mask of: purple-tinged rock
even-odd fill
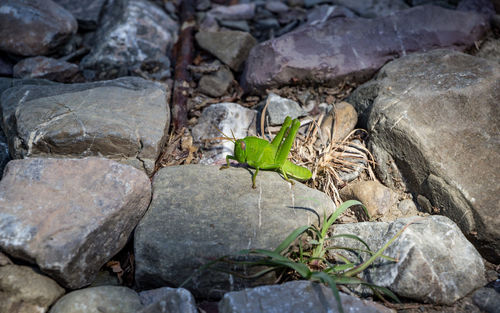
[[[334,5],[333,6],[329,5],[322,5],[310,10],[307,15],[307,24],[311,25],[323,23],[327,21],[335,18],[346,17],[356,17],[355,13],[346,7]]]
[[[275,39],[261,43],[252,49],[247,60],[241,83],[246,92],[261,92],[267,88],[287,85],[291,82],[308,83],[335,84],[344,80],[348,80],[360,82],[368,79],[382,66],[388,61],[413,52],[424,51],[442,47],[463,50],[472,45],[489,30],[488,18],[483,15],[470,12],[459,12],[429,5],[417,7],[397,12],[389,16],[374,19],[354,18],[342,18],[330,20],[320,24],[305,26]]]
[[[62,7],[51,0],[0,0],[0,49],[9,53],[26,56],[44,55],[51,52],[68,41],[72,35],[76,33],[77,29],[77,23],[74,17]]]
[[[41,270],[67,288],[80,288],[91,283],[102,265],[123,248],[130,234],[148,207],[151,195],[151,186],[148,177],[142,172],[132,167],[103,158],[67,159],[30,158],[22,160],[14,160],[8,163],[0,185],[0,248],[10,255],[38,265]]]
[[[340,5],[349,9],[355,12],[360,16],[370,18],[386,16],[394,12],[410,8],[405,2],[404,0],[380,0],[376,1],[358,0],[334,0],[335,4]]]
[[[79,67],[75,64],[43,56],[39,56],[23,59],[14,66],[13,75],[16,78],[41,78],[58,82],[73,82],[78,79]]]
[[[495,8],[493,4],[490,0],[461,0],[457,7],[458,12],[459,11],[471,11],[475,12],[489,16],[491,16],[495,15]]]
[[[97,25],[99,21],[99,16],[104,5],[107,0],[77,0],[79,1],[71,0],[52,0],[57,3],[73,14],[73,15],[77,20],[80,27],[84,29],[91,30],[96,29]]]

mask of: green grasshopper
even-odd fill
[[[235,160],[240,163],[246,163],[251,167],[256,169],[252,177],[252,188],[256,189],[255,180],[260,169],[265,170],[275,170],[280,172],[286,181],[293,183],[288,177],[289,176],[299,180],[307,180],[311,178],[312,174],[307,168],[297,165],[286,159],[287,158],[300,125],[299,119],[295,119],[292,121],[291,117],[287,116],[280,130],[271,143],[264,139],[252,136],[248,136],[242,139],[230,138],[224,135],[223,139],[229,140],[234,143],[234,155],[227,155],[226,158],[227,165],[222,166],[220,170],[230,168],[230,159]]]

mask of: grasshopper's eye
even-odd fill
[[[244,141],[240,141],[240,146],[242,150],[245,150],[246,149],[246,145]]]

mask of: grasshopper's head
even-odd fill
[[[247,157],[246,143],[245,143],[244,139],[239,139],[234,142],[234,155],[236,159],[239,163],[246,163]]]

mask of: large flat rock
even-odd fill
[[[414,52],[447,47],[461,50],[470,46],[484,35],[489,28],[488,20],[485,16],[471,12],[460,12],[429,5],[396,12],[388,16],[372,19],[366,19],[357,17],[331,19],[324,22],[306,26],[274,39],[261,43],[252,49],[247,60],[241,83],[246,92],[262,92],[267,88],[287,85],[292,82],[301,83],[335,84],[344,80],[364,82],[389,60]]]
[[[118,252],[126,243],[130,234],[147,208],[151,195],[151,186],[148,177],[142,172],[132,167],[102,158],[70,159],[47,159],[32,158],[9,161],[0,184],[0,249],[10,255],[38,265],[41,270],[56,280],[65,287],[75,289],[91,283],[102,265]]]
[[[243,168],[232,168],[221,171],[218,166],[186,165],[162,168],[155,176],[153,182],[153,199],[148,211],[137,227],[134,238],[136,267],[136,282],[142,288],[153,288],[167,285],[178,286],[201,266],[214,258],[234,254],[242,249],[253,248],[275,249],[295,228],[313,223],[317,223],[324,213],[329,214],[334,210],[334,204],[328,196],[297,182],[292,186],[275,172],[260,171],[257,177],[256,189],[251,188],[251,173]],[[248,282],[239,280],[225,273],[209,271],[196,275],[187,287],[197,296],[218,298],[226,291],[244,287]]]
[[[154,168],[154,164],[165,142],[170,121],[170,110],[167,102],[168,93],[162,85],[139,78],[126,77],[115,80],[90,83],[75,84],[27,85],[19,85],[3,92],[0,101],[2,117],[2,125],[9,143],[10,154],[14,159],[38,156],[73,157],[102,156],[122,162],[151,173]]]
[[[377,159],[379,177],[389,186],[395,186],[402,180],[411,192],[425,196],[440,213],[447,216],[457,223],[465,234],[476,246],[485,258],[496,264],[500,262],[500,218],[498,220],[500,187],[500,114],[499,110],[500,92],[500,65],[496,62],[449,50],[437,50],[431,52],[411,55],[391,62],[382,68],[375,80],[362,85],[351,95],[350,102],[355,105],[371,135],[370,146]]]

